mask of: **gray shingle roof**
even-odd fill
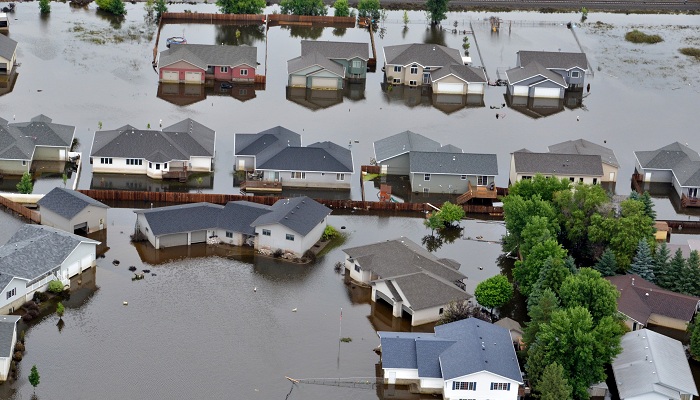
[[[421,337],[433,337],[435,334],[427,333],[395,332],[389,332],[379,331],[380,340],[382,352],[382,368],[407,368],[418,369],[416,354],[416,340]]]
[[[182,60],[194,65],[205,70],[210,66],[228,66],[233,67],[245,65],[257,68],[257,48],[244,45],[240,46],[220,45],[186,44],[172,46],[172,47],[160,53],[159,60],[159,67],[165,67]]]
[[[76,191],[63,188],[56,187],[38,201],[38,205],[43,209],[49,210],[67,219],[71,219],[85,208],[90,205],[102,208],[109,208],[108,206],[81,193]]]
[[[288,60],[287,64],[288,68],[288,74],[293,74],[301,70],[314,66],[318,66],[333,73],[339,77],[344,78],[345,76],[345,70],[342,65],[332,60],[317,52],[313,52]]]
[[[549,70],[539,63],[537,62],[532,62],[525,64],[521,67],[517,67],[506,71],[507,82],[512,85],[531,78],[539,76],[544,80],[549,80],[565,88],[568,86],[562,76]]]
[[[642,168],[649,169],[661,169],[672,170],[676,178],[682,186],[696,187],[700,187],[700,155],[685,145],[675,142],[656,150],[650,151],[636,151],[635,155],[639,161]]]
[[[443,306],[448,304],[452,301],[467,301],[473,296],[453,284],[453,283],[428,272],[423,271],[421,272],[390,278],[393,283],[403,294],[403,300],[408,303],[413,310],[416,311],[438,306]]]
[[[15,315],[2,315],[0,318],[0,357],[11,357],[13,348],[12,338],[15,333],[16,325],[17,321],[22,317]]]
[[[115,130],[103,131],[96,132],[94,137],[91,156],[96,157],[142,158],[152,162],[168,162],[174,160],[189,160],[191,156],[214,157],[216,132],[189,118],[165,128],[161,131],[151,130],[140,130],[128,125]]]
[[[0,125],[0,159],[31,160],[36,146],[70,147],[74,136],[75,126],[64,125],[52,123],[50,118],[43,115],[39,115],[26,122],[7,124],[6,121]]]
[[[447,153],[462,153],[463,151],[462,149],[458,147],[451,144],[447,144],[447,145],[442,146],[436,151]]]
[[[599,177],[603,175],[601,157],[597,155],[562,154],[550,153],[515,152],[513,158],[515,165],[515,171],[518,173],[530,173],[535,174],[540,173],[546,175],[556,174],[557,175],[584,175],[588,176]]]
[[[433,337],[425,339],[420,338],[415,340],[415,350],[417,361],[418,376],[421,377],[442,378],[442,374],[440,364],[440,356],[444,351],[453,346],[457,342],[453,340],[444,340]]]
[[[354,58],[360,58],[366,61],[370,58],[369,47],[369,43],[346,42],[307,40],[301,40],[301,52],[302,56],[308,54],[316,52],[330,59],[344,59],[348,60]]]
[[[613,150],[609,148],[593,143],[584,139],[580,139],[576,140],[571,140],[552,145],[548,147],[550,153],[566,154],[597,155],[600,155],[603,163],[616,167],[620,166]]]
[[[306,147],[284,147],[276,154],[263,162],[257,161],[256,169],[263,170],[298,171],[311,171],[335,173],[350,173],[354,172],[351,151],[347,149],[330,142],[322,142],[320,143],[315,143]]]
[[[413,43],[415,44],[408,44],[384,47],[385,63],[389,64],[406,66],[413,63],[419,64],[423,66],[438,67],[442,67],[454,64],[462,65],[463,63],[459,50],[433,44]]]
[[[235,134],[235,155],[255,155],[259,163],[265,161],[285,147],[291,146],[296,147],[301,147],[301,135],[286,128],[279,126],[272,128],[253,134],[242,134],[244,133]]]
[[[10,60],[15,52],[17,47],[18,43],[5,35],[0,34],[0,57]]]
[[[555,68],[567,70],[576,67],[586,70],[589,67],[585,53],[557,52],[535,51],[519,51],[520,63],[522,65],[526,65],[532,62],[537,62],[549,69]]]
[[[486,83],[487,81],[483,68],[478,68],[465,65],[449,65],[431,73],[432,80],[437,81],[449,75],[453,75],[462,80],[469,83]]]
[[[409,131],[405,131],[376,141],[374,143],[375,160],[379,163],[386,160],[411,151],[437,151],[441,147],[439,143],[420,134]]]
[[[245,201],[228,202],[221,212],[217,223],[219,228],[234,232],[238,232],[249,235],[255,235],[255,229],[251,224],[260,216],[270,212],[273,207],[269,206]]]
[[[153,234],[157,236],[178,233],[209,229],[218,227],[219,223],[219,217],[224,206],[203,202],[154,208],[153,209],[135,210],[135,213],[144,215]]]
[[[674,339],[646,329],[642,329],[625,334],[621,340],[622,352],[612,361],[612,367],[619,393],[622,399],[640,396],[656,392],[658,398],[681,398],[680,393],[698,395],[698,391],[681,343]]]
[[[436,152],[426,152],[412,151],[410,154],[410,173],[427,173],[461,175],[481,175],[494,176],[498,175],[497,154],[450,153]]]
[[[330,209],[310,198],[303,196],[289,199],[282,199],[277,201],[271,208],[271,212],[262,215],[255,220],[251,225],[255,227],[273,224],[280,224],[297,233],[303,235],[307,234],[332,212]]]

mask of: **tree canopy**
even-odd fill
[[[336,0],[334,4],[333,3],[334,12],[334,16],[339,17],[348,17],[350,14],[349,5],[348,0]]]
[[[526,199],[530,199],[538,195],[540,199],[550,202],[554,199],[554,194],[561,191],[568,190],[571,188],[571,183],[565,179],[557,180],[559,179],[545,178],[542,174],[537,174],[531,179],[523,179],[510,186],[509,191],[509,196],[511,195],[520,196]]]
[[[95,0],[95,2],[100,9],[118,16],[126,15],[125,3],[121,0]]]
[[[545,262],[527,300],[528,310],[533,305],[539,302],[540,297],[545,290],[551,290],[558,298],[562,283],[573,273],[567,266],[565,261],[560,259],[550,258],[545,261]]]
[[[380,4],[379,0],[359,0],[357,8],[359,17],[368,17],[376,21],[380,18]]]
[[[516,261],[513,273],[515,280],[518,284],[520,292],[526,296],[530,295],[531,291],[539,276],[541,270],[549,258],[563,261],[567,255],[566,250],[554,239],[548,239],[533,246],[528,255],[525,259]]]
[[[20,183],[17,183],[16,187],[19,193],[24,194],[31,194],[33,191],[33,185],[31,176],[29,172],[25,172],[22,176],[19,182]]]
[[[35,391],[36,387],[40,384],[40,376],[37,369],[36,365],[33,365],[30,372],[28,379],[31,385],[32,385]]]
[[[635,274],[652,283],[656,281],[653,273],[654,265],[654,260],[647,240],[641,239],[638,244],[637,251],[629,268],[629,272]]]
[[[555,293],[550,289],[544,289],[540,294],[536,303],[530,307],[528,313],[530,320],[526,325],[523,335],[523,342],[529,347],[534,343],[541,324],[549,323],[551,319],[551,315],[554,311],[559,309],[559,300]]]
[[[217,0],[216,3],[222,13],[227,14],[261,14],[266,5],[266,0]]]
[[[280,2],[281,12],[284,14],[305,15],[312,16],[325,16],[328,11],[322,0],[283,0]]]
[[[612,276],[616,275],[617,269],[617,263],[615,257],[615,255],[609,248],[604,251],[602,255],[594,267],[603,276]]]
[[[448,6],[449,0],[426,0],[425,7],[432,24],[436,25],[447,18]]]
[[[496,308],[500,307],[510,301],[513,296],[513,286],[508,280],[506,276],[499,274],[485,280],[479,283],[476,288],[474,294],[478,303],[492,310]]]
[[[518,195],[508,195],[503,200],[503,205],[506,227],[508,234],[506,241],[508,245],[515,247],[523,243],[522,233],[526,226],[535,216],[546,218],[549,224],[548,228],[550,233],[554,235],[558,234],[560,229],[557,219],[556,211],[550,202],[543,200],[539,195],[535,195],[531,198],[525,198]]]
[[[619,293],[616,287],[607,280],[601,277],[599,272],[590,268],[581,268],[577,274],[571,275],[565,279],[561,286],[559,294],[561,301],[562,307],[570,308],[580,306],[585,308],[589,311],[594,322],[596,323],[605,317],[617,315],[617,301]]]
[[[460,206],[446,201],[441,207],[439,212],[437,213],[440,217],[445,225],[454,225],[463,219],[465,215],[464,209]]]
[[[606,193],[602,187],[598,185],[588,185],[580,183],[573,187],[573,190],[562,190],[553,194],[553,202],[559,211],[558,216],[558,221],[562,228],[563,235],[569,243],[569,249],[581,256],[588,256],[588,228],[591,218],[609,199]]]
[[[572,388],[565,375],[564,368],[559,363],[555,362],[546,366],[543,371],[542,376],[537,387],[533,388],[539,395],[540,400],[568,400],[572,398]]]

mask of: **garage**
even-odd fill
[[[74,225],[74,232],[72,233],[79,235],[87,235],[88,233],[88,223],[87,221],[82,223]]]
[[[177,71],[163,71],[162,74],[162,81],[165,82],[179,82],[179,72]]]
[[[550,88],[536,87],[534,93],[534,97],[543,98],[560,98],[561,90],[558,88]]]
[[[313,89],[329,89],[336,90],[339,88],[338,83],[338,78],[333,78],[311,77],[311,84]]]
[[[185,83],[194,83],[201,84],[202,82],[202,72],[193,72],[189,71],[185,73]]]
[[[306,76],[292,76],[291,79],[290,85],[293,87],[305,87],[306,85]]]
[[[172,247],[175,246],[188,245],[188,233],[179,233],[175,234],[164,235],[160,236],[158,242],[158,248]]]
[[[529,94],[529,87],[527,86],[513,86],[512,89],[512,95],[515,96],[528,96]]]
[[[437,87],[437,93],[454,94],[465,94],[464,90],[465,86],[464,83],[456,83],[438,82]]]
[[[191,232],[191,242],[192,244],[197,243],[202,243],[206,242],[207,236],[207,232],[208,231],[205,230],[201,231]]]
[[[482,83],[469,83],[468,86],[468,92],[466,93],[473,94],[483,94],[484,92],[484,84]]]

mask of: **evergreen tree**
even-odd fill
[[[608,248],[606,249],[594,267],[603,276],[614,276],[617,271],[617,265],[614,253]]]
[[[576,262],[574,258],[570,255],[564,259],[564,265],[572,274],[576,274],[579,271],[576,265]]]
[[[33,190],[33,187],[32,178],[29,172],[25,172],[22,176],[19,182],[20,183],[17,183],[16,187],[19,193],[24,194],[31,194]]]
[[[682,286],[681,281],[684,273],[686,262],[681,249],[677,249],[673,257],[670,262],[666,281],[668,285],[666,289],[676,292],[682,292]]]
[[[530,320],[526,325],[523,335],[523,342],[529,347],[536,341],[536,337],[539,331],[540,325],[548,323],[551,319],[551,315],[554,311],[559,309],[559,301],[557,297],[551,289],[544,289],[540,295],[539,300],[534,306],[530,308],[528,313]]]
[[[537,280],[530,295],[527,300],[528,309],[537,304],[544,290],[549,288],[558,298],[560,288],[565,279],[571,275],[571,271],[566,267],[566,262],[560,259],[550,258],[546,260]]]
[[[563,367],[559,363],[555,362],[545,367],[538,385],[533,389],[540,394],[539,395],[540,400],[567,400],[572,398],[572,388],[565,375]]]
[[[694,295],[698,295],[700,292],[700,256],[696,250],[691,251],[689,258],[686,261],[686,265],[682,280],[684,284],[684,292],[688,294]]]
[[[40,381],[40,376],[37,369],[36,365],[33,365],[30,372],[28,379],[30,383],[33,387],[35,392],[36,387],[39,385]]]
[[[691,328],[690,348],[689,349],[692,356],[695,360],[700,361],[700,322],[696,321]]]
[[[649,192],[644,192],[644,194],[640,196],[640,200],[643,204],[644,202],[644,208],[646,215],[653,219],[654,221],[656,218],[656,213],[654,209],[654,204]]]
[[[668,287],[668,272],[670,261],[670,251],[668,247],[664,241],[655,249],[654,260],[654,268],[653,270],[656,281],[658,285],[665,288]]]
[[[654,263],[654,258],[652,257],[648,242],[644,239],[641,239],[638,244],[637,251],[630,266],[629,273],[636,274],[650,282],[655,282],[655,278],[653,273]]]

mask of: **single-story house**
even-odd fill
[[[557,74],[563,78],[568,89],[583,89],[585,82],[585,74],[589,69],[588,61],[585,53],[577,52],[566,52],[528,51],[521,50],[517,53],[516,60],[516,67],[524,67],[534,63],[538,63],[549,71]]]
[[[349,149],[328,141],[314,143],[302,148],[300,135],[280,126],[254,134],[235,134],[235,164],[237,169],[254,170],[240,187],[247,191],[266,191],[272,185],[279,191],[283,188],[315,188],[348,190],[351,186],[351,178],[354,173],[354,164],[352,154]]]
[[[274,251],[278,249],[292,253],[299,257],[320,239],[327,224],[327,217],[331,210],[306,196],[289,199],[282,199],[270,206],[244,201],[229,202],[224,206],[208,203],[197,203],[140,210],[134,210],[137,215],[136,231],[143,235],[156,249],[199,243],[207,243],[208,239],[214,239],[218,242],[239,246],[250,245],[257,249]]]
[[[563,99],[567,85],[565,79],[555,72],[549,70],[536,61],[531,63],[511,69],[506,71],[507,88],[506,95],[514,97],[519,96],[537,98],[544,98]]]
[[[620,400],[650,400],[654,399],[663,400],[692,400],[693,396],[698,396],[698,391],[682,343],[677,340],[647,329],[642,329],[625,334],[621,340],[622,352],[612,361],[612,368]]]
[[[495,198],[495,178],[498,174],[497,158],[496,154],[486,154],[439,152],[427,152],[411,151],[410,156],[410,179],[413,192],[434,193],[447,193],[460,194],[482,187],[493,192]]]
[[[295,58],[288,61],[288,87],[302,87],[314,89],[337,90],[343,89],[345,80],[362,80],[366,78],[367,64],[369,57],[369,47],[367,43],[342,42],[307,40],[301,40],[301,56]]]
[[[92,145],[90,162],[94,173],[113,173],[144,174],[154,179],[177,178],[190,172],[211,172],[213,168],[213,161],[215,154],[215,131],[189,118],[170,126],[159,130],[141,130],[129,125],[113,130],[95,132]]]
[[[15,41],[4,35],[0,34],[0,75],[7,75],[11,74],[13,70],[16,63],[16,51],[18,43]]]
[[[522,149],[511,154],[510,172],[509,176],[511,185],[523,179],[530,179],[537,174],[558,179],[568,179],[572,182],[590,184],[599,184],[603,178],[603,169],[600,155],[563,154],[551,153],[535,153],[526,149]]]
[[[56,124],[49,118],[43,115],[38,115],[28,122],[12,123],[0,118],[0,169],[0,174],[9,175],[21,175],[29,171],[32,161],[67,161],[74,136],[75,130],[74,126]]]
[[[685,331],[688,325],[700,308],[700,298],[669,291],[645,280],[638,275],[629,274],[608,277],[604,278],[616,286],[620,294],[618,301],[618,311],[626,317],[626,325],[633,331],[644,328],[649,324]]]
[[[0,317],[0,381],[6,381],[8,377],[16,343],[17,341],[17,333],[16,326],[21,316],[13,315],[4,315]]]
[[[432,85],[433,93],[440,94],[456,94],[460,95],[477,94],[484,94],[485,88],[487,84],[487,80],[483,69],[465,65],[455,65],[447,66],[431,73]]]
[[[446,400],[473,399],[516,400],[523,380],[513,344],[508,330],[484,321],[473,318],[468,318],[463,320],[436,326],[433,333],[395,332],[379,331],[381,354],[381,364],[385,384],[394,385],[416,385],[420,393],[440,394]]]
[[[202,84],[208,79],[238,82],[253,83],[255,79],[255,72],[257,65],[257,48],[245,45],[239,46],[221,45],[185,44],[181,44],[172,47],[160,53],[158,62],[159,68],[159,82]]]
[[[697,199],[700,186],[700,155],[686,145],[676,142],[656,150],[650,151],[635,151],[636,165],[636,172],[643,175],[644,182],[661,183],[670,183],[680,198]]]
[[[39,209],[41,217],[41,224],[60,229],[68,232],[85,234],[104,229],[106,224],[108,206],[77,191],[56,187],[38,201]]]
[[[392,312],[395,317],[402,317],[406,315],[410,318],[412,326],[437,321],[447,305],[452,301],[468,301],[472,296],[464,290],[466,276],[459,271],[460,264],[456,260],[446,259],[439,259],[409,239],[402,237],[397,239],[342,250],[346,253],[345,268],[350,278],[360,283],[372,286],[372,302],[384,301],[392,307]]]
[[[8,241],[5,245],[0,246],[0,287],[5,295],[0,298],[0,314],[9,314],[33,297],[34,292],[46,290],[51,280],[59,280],[65,285],[69,285],[71,277],[95,265],[96,253],[96,247],[100,242],[47,226],[28,224],[19,229]]]
[[[564,154],[597,155],[601,157],[603,172],[602,182],[616,182],[618,171],[620,166],[613,150],[609,148],[591,142],[584,139],[571,140],[552,145],[548,147],[549,153]]]

